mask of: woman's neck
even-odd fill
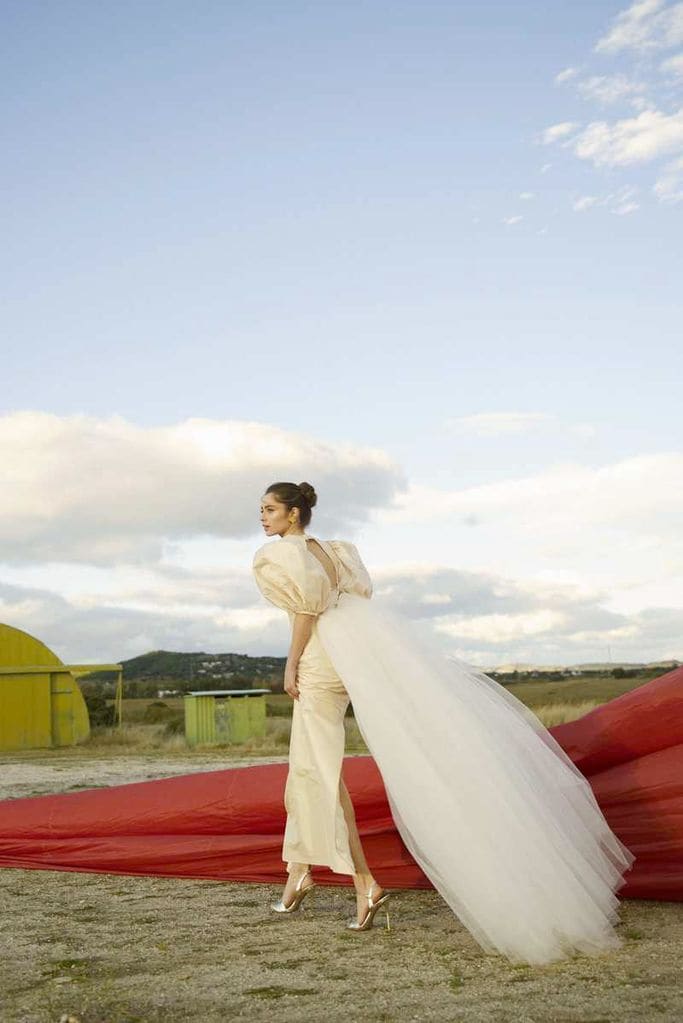
[[[299,527],[293,526],[280,535],[283,537],[296,535],[301,536],[306,535],[303,529]]]

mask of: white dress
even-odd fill
[[[545,964],[579,951],[595,955],[618,947],[618,900],[615,893],[635,858],[610,829],[585,778],[537,718],[507,690],[475,668],[447,656],[417,632],[408,620],[370,600],[370,579],[354,546],[336,541],[322,545],[335,559],[339,584],[335,592],[321,563],[307,548],[305,536],[290,536],[265,544],[254,557],[255,578],[265,596],[292,615],[299,611],[317,615],[311,643],[315,662],[320,655],[351,698],[358,727],[381,772],[395,824],[408,850],[451,908],[486,951],[501,953],[514,962]]]
[[[334,563],[338,585],[333,589],[321,564],[307,549],[305,537],[293,535],[264,545],[254,556],[254,573],[261,591],[275,605],[287,611],[291,622],[297,612],[315,617],[310,638],[299,660],[297,672],[299,699],[294,700],[289,752],[289,768],[284,797],[287,818],[281,854],[289,870],[292,863],[324,865],[334,872],[351,875],[355,872],[346,823],[340,798],[340,783],[345,743],[344,717],[349,703],[349,694],[325,651],[318,634],[319,617],[338,599],[340,590],[370,597],[372,584],[352,545],[340,541],[318,542]]]

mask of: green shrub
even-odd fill
[[[109,705],[104,695],[90,687],[83,693],[88,712],[91,727],[111,726],[114,722],[114,707]]]
[[[163,723],[167,722],[174,711],[163,701],[156,700],[148,704],[144,712],[143,719],[144,723],[152,724]]]
[[[170,735],[184,735],[185,725],[185,718],[184,711],[171,710],[170,714],[165,720],[165,734]]]

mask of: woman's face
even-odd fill
[[[269,536],[282,535],[297,525],[298,513],[296,509],[290,511],[285,503],[281,502],[272,493],[268,493],[261,499],[260,512],[260,520],[265,533]]]

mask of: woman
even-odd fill
[[[266,598],[288,611],[292,627],[292,638],[285,670],[284,689],[294,700],[290,746],[290,766],[285,793],[285,804],[288,814],[283,844],[283,858],[287,863],[288,879],[281,901],[273,908],[279,912],[295,911],[313,886],[309,868],[312,863],[328,866],[332,871],[352,875],[357,894],[358,919],[348,925],[353,931],[370,929],[376,911],[389,897],[374,879],[368,867],[358,833],[353,807],[341,774],[345,740],[344,717],[350,698],[318,638],[315,619],[336,597],[343,583],[345,589],[369,598],[372,588],[370,578],[351,544],[323,543],[305,535],[303,527],[308,525],[317,499],[311,484],[275,483],[269,488],[261,503],[261,522],[266,534],[290,541],[280,548],[268,543],[255,554],[254,571],[258,585]]]
[[[580,950],[594,955],[619,946],[616,892],[634,858],[609,828],[584,777],[534,715],[501,686],[476,669],[444,655],[405,621],[369,600],[373,585],[354,545],[339,541],[323,542],[305,533],[317,498],[310,484],[276,483],[269,486],[261,504],[261,521],[267,536],[281,538],[262,545],[254,557],[254,574],[264,596],[289,614],[293,633],[285,671],[285,689],[294,700],[289,771],[285,795],[287,821],[282,852],[290,875],[277,911],[295,911],[313,884],[309,870],[314,863],[354,877],[359,917],[348,926],[367,931],[377,910],[388,898],[371,874],[364,857],[349,796],[341,776],[344,741],[343,715],[351,698],[356,721],[382,775],[395,824],[409,852],[485,951],[502,953],[514,962],[548,963]]]

